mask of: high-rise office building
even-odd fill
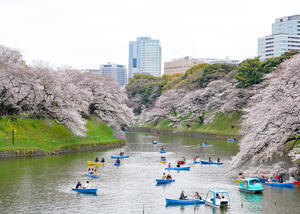
[[[296,50],[300,51],[300,15],[294,15],[292,16],[287,16],[276,19],[272,26],[272,35],[266,36],[258,39],[258,55],[262,61],[268,58],[279,56],[285,52],[291,50]]]
[[[100,67],[100,69],[87,69],[88,72],[110,76],[118,82],[120,86],[125,86],[127,83],[127,72],[126,67],[125,65],[115,64],[107,63],[109,64],[102,64]]]
[[[135,73],[139,73],[150,74],[157,77],[161,76],[161,48],[159,40],[152,40],[151,37],[139,37],[138,36],[137,41],[130,41],[129,44],[129,60],[128,64],[129,78],[133,77]]]

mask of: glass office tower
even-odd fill
[[[128,64],[129,78],[133,77],[135,73],[139,73],[150,74],[157,77],[161,76],[161,50],[160,41],[158,40],[152,40],[151,37],[138,37],[136,41],[130,41],[129,44],[129,60]]]

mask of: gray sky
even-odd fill
[[[183,56],[243,59],[255,56],[257,51],[257,38],[271,34],[271,25],[277,17],[300,14],[300,0],[208,0],[116,0],[4,0],[0,0],[0,44],[13,48],[19,49],[23,54],[26,61],[30,63],[34,60],[41,60],[46,61],[55,66],[68,65],[78,68],[98,68],[101,63],[114,62],[128,65],[128,42],[139,36],[150,36],[161,41],[163,61]]]

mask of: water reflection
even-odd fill
[[[241,207],[245,206],[243,205],[245,204],[248,210],[252,212],[258,212],[262,207],[262,203],[261,203],[263,198],[263,194],[262,193],[258,194],[248,193],[244,192],[240,192],[241,200],[242,198]]]

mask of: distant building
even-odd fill
[[[86,69],[87,72],[98,73],[101,71],[98,69]]]
[[[292,50],[296,50],[300,51],[300,15],[294,15],[292,16],[287,16],[276,19],[272,26],[272,35],[262,37],[258,39],[258,55],[262,61],[268,58],[279,56],[285,52]]]
[[[203,62],[211,64],[216,63],[222,63],[235,64],[239,64],[240,62],[240,60],[234,60],[227,58],[223,59],[213,58],[199,58],[199,60],[203,61]]]
[[[173,74],[180,73],[184,73],[190,68],[195,65],[204,62],[198,59],[195,59],[189,56],[186,56],[186,57],[175,59],[171,60],[173,61],[165,62],[164,65],[164,74],[172,75]]]
[[[137,41],[130,41],[129,44],[129,59],[128,64],[129,78],[133,77],[135,73],[139,73],[150,74],[157,77],[161,76],[161,50],[160,41],[158,40],[152,40],[151,37],[139,37],[138,36]]]
[[[125,65],[115,64],[107,63],[109,64],[103,64],[101,65],[99,70],[99,74],[107,75],[111,77],[116,80],[119,84],[121,86],[125,86],[127,83],[127,72],[126,67]]]

